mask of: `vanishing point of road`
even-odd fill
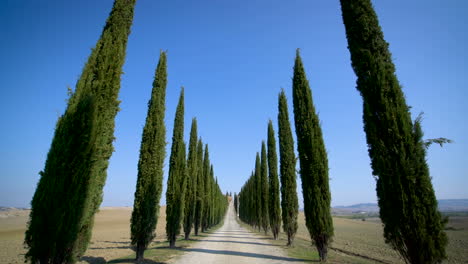
[[[266,263],[270,264],[275,263],[279,264],[294,263],[303,263],[301,259],[291,258],[286,256],[286,252],[280,247],[269,243],[270,239],[258,236],[242,227],[237,223],[233,205],[230,203],[226,217],[225,217],[223,226],[215,232],[209,234],[190,246],[190,247],[183,250],[187,252],[173,261],[176,264],[206,264],[210,263],[223,264],[239,264]]]

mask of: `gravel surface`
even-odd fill
[[[224,225],[220,229],[194,244],[189,248],[183,250],[187,252],[173,261],[172,263],[181,264],[189,263],[192,264],[203,264],[214,263],[229,264],[274,263],[304,263],[298,259],[287,257],[284,251],[279,247],[269,243],[270,239],[259,237],[240,226],[235,219],[234,209],[231,203],[228,209],[227,215],[224,221]]]

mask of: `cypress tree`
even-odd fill
[[[279,234],[281,222],[280,196],[279,191],[278,169],[277,167],[278,161],[276,149],[276,143],[272,121],[269,119],[268,128],[268,136],[267,140],[268,152],[268,161],[269,183],[269,214],[270,226],[275,240],[277,240]]]
[[[197,175],[197,183],[196,190],[197,188],[196,197],[196,206],[194,218],[194,229],[195,235],[198,235],[199,228],[201,227],[203,212],[203,203],[204,191],[203,162],[203,144],[201,139],[199,139],[197,147],[197,168],[198,166]]]
[[[207,231],[210,212],[210,207],[211,205],[209,199],[211,196],[210,166],[209,153],[208,144],[205,145],[203,163],[204,193],[202,200],[203,204],[203,214],[201,220],[203,221],[201,222],[202,232],[203,232]]]
[[[262,188],[261,167],[260,155],[257,151],[256,155],[255,166],[255,171],[254,175],[255,179],[255,192],[254,194],[256,206],[257,221],[257,225],[259,232],[261,228],[262,228],[264,220],[263,209],[264,203],[263,205],[262,196],[263,188]]]
[[[184,221],[184,227],[185,239],[188,240],[190,235],[195,216],[196,199],[198,168],[197,145],[198,141],[197,137],[197,122],[195,118],[193,118],[191,128],[189,146],[189,150],[187,164],[187,168],[188,172],[187,179],[186,195]]]
[[[281,205],[282,211],[283,229],[288,238],[287,246],[291,246],[298,227],[297,219],[298,211],[298,201],[296,189],[296,173],[295,168],[296,160],[294,152],[294,144],[290,125],[287,102],[287,101],[284,91],[283,89],[279,95],[279,112],[278,116],[279,140],[280,164],[281,198],[282,196]]]
[[[262,226],[266,235],[269,225],[269,214],[268,209],[269,205],[268,184],[268,179],[267,158],[265,142],[263,140],[262,142],[261,152],[260,169],[261,191],[259,194],[261,195],[262,209]]]
[[[445,222],[438,211],[437,204],[429,173],[419,120],[413,122],[400,85],[395,73],[395,69],[387,43],[384,39],[377,17],[370,0],[341,0],[341,7],[353,69],[357,76],[357,88],[363,99],[363,118],[372,170],[377,181],[376,188],[380,210],[380,217],[384,226],[384,236],[387,243],[397,250],[407,263],[440,263],[446,256],[447,237],[444,231]]]
[[[295,125],[298,144],[297,145],[300,163],[300,173],[301,177],[304,203],[304,212],[306,221],[306,225],[318,251],[319,255],[321,261],[326,261],[328,249],[330,243],[333,236],[333,223],[330,210],[331,196],[329,189],[328,161],[319,120],[315,110],[309,85],[298,49],[296,53],[293,82],[293,100]]]
[[[167,205],[166,210],[166,234],[171,248],[175,247],[176,238],[180,232],[180,228],[183,217],[185,201],[185,191],[187,182],[186,171],[186,157],[185,144],[183,139],[184,125],[184,89],[182,88],[175,116],[171,152],[169,166],[169,174],[167,183],[166,200]]]
[[[238,213],[238,209],[239,211],[238,206],[239,202],[238,201],[238,196],[235,192],[234,194],[234,207],[236,214],[237,217]]]
[[[131,218],[131,244],[136,252],[136,258],[139,262],[144,256],[144,252],[155,236],[155,230],[159,214],[159,203],[162,191],[163,169],[165,156],[166,136],[166,130],[164,122],[165,112],[165,100],[167,79],[166,64],[166,56],[165,52],[161,52],[159,62],[156,70],[151,97],[148,104],[148,111],[145,126],[143,130],[138,167],[138,175],[133,210]]]
[[[118,110],[119,101],[117,99],[120,88],[120,79],[130,27],[132,23],[135,0],[115,0],[113,7],[102,33],[86,64],[67,105],[65,113],[59,118],[46,163],[31,203],[31,211],[24,243],[28,250],[24,258],[33,263],[74,263],[86,251],[91,235],[95,215],[102,201],[102,190],[105,183],[108,161],[113,151],[114,129],[114,120]]]
[[[208,223],[208,227],[211,228],[214,224],[215,221],[214,221],[216,210],[216,204],[215,199],[217,192],[216,193],[217,180],[217,178],[215,182],[214,170],[213,166],[211,163],[210,169],[211,195],[209,199],[211,205],[210,207],[210,211]]]

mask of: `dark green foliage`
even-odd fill
[[[238,196],[235,192],[234,194],[234,199],[233,204],[234,202],[234,207],[236,214],[237,217],[238,213]]]
[[[144,256],[144,252],[155,236],[154,232],[156,227],[159,214],[159,203],[162,191],[163,169],[165,156],[166,138],[166,130],[164,122],[165,112],[165,100],[167,79],[166,64],[166,56],[165,52],[161,52],[159,62],[156,70],[151,97],[148,104],[148,111],[145,126],[143,130],[138,167],[138,175],[133,210],[131,218],[131,244],[135,251],[137,260],[142,260]]]
[[[407,263],[440,263],[446,256],[447,237],[443,230],[444,222],[440,214],[437,210],[437,202],[432,186],[426,159],[426,153],[419,120],[413,122],[400,85],[395,74],[395,68],[386,42],[378,22],[377,16],[369,0],[341,0],[342,13],[351,56],[352,66],[357,76],[357,88],[363,99],[363,117],[368,147],[373,173],[377,181],[377,192],[380,214],[384,227],[384,236],[387,242],[400,253]]]
[[[294,143],[290,126],[289,116],[288,112],[287,101],[284,91],[282,90],[279,96],[279,112],[278,116],[279,140],[280,166],[281,195],[282,197],[281,202],[283,226],[284,231],[288,237],[288,246],[292,245],[298,226],[297,220],[298,210],[298,201],[296,189],[296,172],[295,170],[296,160],[294,152]]]
[[[202,218],[203,214],[204,188],[203,157],[203,144],[201,139],[199,139],[197,147],[197,183],[196,188],[197,190],[196,195],[196,199],[194,219],[194,229],[195,235],[198,235],[199,228],[201,227]]]
[[[120,89],[120,79],[130,27],[132,23],[135,0],[116,0],[102,33],[85,66],[76,86],[75,92],[71,95],[65,112],[58,121],[47,160],[31,204],[32,208],[24,242],[28,250],[25,256],[26,260],[35,263],[74,263],[86,250],[90,239],[95,215],[102,201],[102,190],[105,183],[108,161],[113,151],[114,129],[114,120],[119,108],[118,94]]]
[[[268,137],[267,141],[268,151],[268,161],[269,183],[269,216],[270,226],[275,240],[278,239],[280,229],[281,221],[280,196],[279,191],[278,168],[278,161],[276,149],[276,143],[272,121],[270,120],[268,124]]]
[[[260,177],[261,187],[260,185],[261,190],[260,195],[261,195],[262,211],[261,210],[262,218],[262,226],[266,235],[267,232],[269,227],[269,214],[268,209],[269,205],[268,184],[268,179],[267,158],[265,142],[263,140],[262,142],[261,152],[260,169]]]
[[[333,223],[330,210],[331,196],[329,189],[328,161],[319,120],[313,103],[311,91],[304,69],[300,55],[297,49],[294,68],[293,85],[293,97],[294,115],[297,140],[297,147],[299,155],[300,165],[300,171],[304,203],[304,211],[306,222],[311,238],[315,243],[321,261],[326,261],[328,249],[330,243],[333,236]]]
[[[209,203],[210,212],[208,222],[208,228],[212,227],[214,225],[216,212],[217,208],[216,207],[216,203],[217,189],[216,191],[217,183],[217,178],[215,182],[214,171],[214,169],[212,164],[211,163],[210,169],[211,195],[211,197],[209,197]]]
[[[186,147],[183,139],[184,127],[184,90],[182,87],[175,117],[171,151],[169,166],[169,174],[167,183],[166,200],[166,234],[170,244],[170,247],[175,247],[176,238],[179,234],[184,212],[185,200],[185,196],[187,181],[186,156]]]
[[[199,173],[198,177],[204,179],[198,182],[198,186],[204,188],[200,188],[197,196],[199,204],[197,205],[195,221],[195,232],[199,232],[197,230],[198,226],[201,227],[202,232],[206,232],[206,231],[220,222],[224,216],[227,209],[228,203],[227,197],[223,195],[219,187],[217,179],[214,175],[214,171],[213,166],[210,162],[208,144],[205,147],[203,162],[199,161],[199,165],[203,164],[203,168],[202,173]],[[201,141],[199,141],[198,151],[200,158],[202,153]]]
[[[32,201],[29,226],[26,232],[25,243],[30,248],[26,256],[32,263],[61,263],[66,261],[75,262],[78,256],[66,254],[69,250],[73,252],[80,227],[80,221],[83,217],[86,209],[82,206],[71,210],[72,206],[85,204],[89,198],[85,195],[89,190],[88,182],[91,176],[90,169],[92,165],[91,154],[95,149],[96,133],[95,122],[96,116],[94,100],[90,96],[85,100],[80,101],[77,106],[69,106],[66,112],[58,121],[51,147],[49,151],[44,171],[40,173],[41,177]],[[61,226],[62,222],[68,226]],[[66,188],[73,185],[75,188]]]
[[[193,118],[191,128],[189,146],[189,150],[187,164],[188,175],[187,176],[187,181],[185,205],[184,222],[184,226],[185,240],[189,239],[192,227],[195,217],[196,202],[197,192],[196,194],[197,188],[198,164],[198,158],[197,156],[198,152],[197,145],[198,141],[197,130],[197,122],[195,118]]]
[[[248,180],[243,186],[238,196],[239,216],[240,219],[250,225],[256,226],[258,222],[258,214],[256,209],[257,201],[257,195],[258,193],[256,187],[256,181],[254,173],[252,173]]]
[[[262,199],[262,188],[261,169],[261,165],[260,156],[258,152],[256,153],[255,168],[254,176],[255,180],[255,185],[256,191],[254,194],[256,198],[256,211],[257,215],[256,219],[257,219],[256,223],[259,230],[260,230],[263,225],[264,220],[262,219],[267,216],[263,214],[263,207],[264,205]]]
[[[206,143],[205,148],[203,163],[203,176],[204,190],[203,192],[204,194],[202,198],[203,208],[201,222],[201,226],[202,232],[206,232],[209,227],[209,221],[211,210],[210,206],[210,202],[209,200],[211,196],[211,182],[210,178],[211,174],[210,168],[209,151],[208,146]]]

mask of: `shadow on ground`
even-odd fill
[[[201,239],[199,240],[195,239],[192,241],[202,242],[206,242],[223,243],[231,243],[248,244],[254,245],[269,246],[276,246],[274,245],[265,243],[251,242],[236,241],[222,240],[207,240]]]
[[[235,236],[219,235],[203,235],[200,237],[211,237],[228,238],[233,238],[246,239],[263,240],[272,240],[269,238],[265,237],[253,237],[239,236]]]
[[[105,243],[120,244],[129,244],[132,242],[130,241],[96,241],[99,242]]]
[[[118,246],[114,247],[110,246],[112,247],[90,247],[89,249],[95,250],[100,249],[128,249],[132,248],[129,246]]]
[[[157,262],[152,260],[146,259],[145,259],[142,261],[138,262],[134,259],[133,258],[131,259],[118,259],[107,262],[108,263],[131,263],[148,264],[167,264],[164,262]]]
[[[262,254],[243,252],[234,251],[226,250],[215,250],[207,249],[191,248],[187,248],[185,249],[181,249],[182,251],[191,252],[198,252],[212,254],[221,254],[226,255],[239,256],[255,258],[268,259],[281,261],[296,262],[310,262],[310,261],[302,259],[293,258],[277,256]]]
[[[106,260],[102,257],[82,256],[84,257],[81,257],[80,261],[84,261],[90,264],[105,264],[106,262]]]

